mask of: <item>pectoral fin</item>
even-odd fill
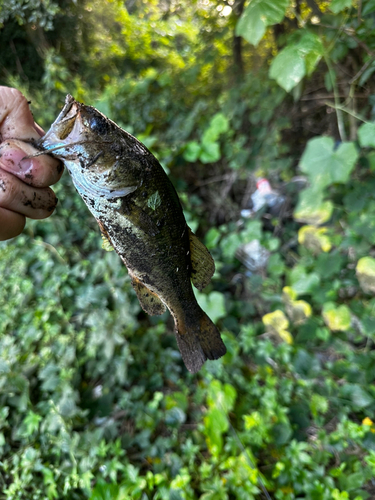
[[[215,266],[214,261],[206,247],[204,246],[189,228],[190,249],[192,269],[191,275],[191,279],[195,287],[199,290],[203,290],[208,285],[215,270]]]
[[[118,209],[119,213],[127,217],[131,222],[135,226],[150,236],[154,236],[160,232],[160,230],[155,221],[147,212],[137,205],[130,199],[123,198],[121,203],[121,207]]]
[[[152,315],[161,315],[166,311],[166,307],[156,294],[151,291],[140,281],[135,277],[131,275],[132,281],[132,285],[136,293],[142,308],[147,314]]]

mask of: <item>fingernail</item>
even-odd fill
[[[31,169],[33,165],[33,160],[28,158],[24,159],[22,159],[19,163],[19,170],[25,173]]]
[[[24,151],[18,148],[12,146],[7,148],[6,145],[1,149],[0,156],[0,161],[4,166],[8,170],[12,170],[16,172],[27,172],[32,166],[32,159],[24,159],[27,155]]]

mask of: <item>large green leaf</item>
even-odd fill
[[[332,12],[336,13],[340,12],[346,8],[352,7],[351,6],[352,4],[352,0],[332,0],[332,1],[330,5],[330,9]]]
[[[285,11],[289,3],[289,0],[252,0],[243,13],[236,26],[236,35],[245,38],[250,43],[256,46],[264,35],[267,27],[268,26],[281,22],[285,14]]]
[[[319,37],[315,34],[306,30],[302,35],[298,42],[293,41],[282,50],[273,60],[270,67],[270,77],[275,79],[281,87],[288,91],[292,90],[302,79],[306,75],[311,74],[324,52],[323,45]]]
[[[346,183],[358,157],[358,152],[353,142],[342,143],[336,150],[334,140],[330,137],[316,137],[308,142],[308,144],[301,158],[300,167],[303,172],[309,175],[312,186],[316,189],[322,189],[333,183]]]

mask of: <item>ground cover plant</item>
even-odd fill
[[[374,1],[221,1],[31,2],[4,0],[0,3],[0,46],[0,83],[18,87],[28,96],[36,119],[47,129],[68,93],[97,107],[143,141],[157,155],[178,190],[190,226],[206,244],[215,259],[217,269],[211,284],[196,297],[221,330],[229,353],[219,361],[208,362],[196,376],[188,373],[179,357],[170,316],[149,317],[141,310],[125,269],[115,252],[104,251],[96,225],[65,174],[55,190],[60,201],[54,216],[43,222],[29,221],[22,236],[0,244],[0,499],[180,500],[185,499],[367,500],[375,497],[375,176],[375,85]],[[266,177],[276,194],[262,206],[254,204],[257,180]]]

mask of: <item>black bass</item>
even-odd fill
[[[78,192],[96,219],[104,236],[108,239],[127,267],[133,286],[144,311],[151,315],[161,314],[168,308],[174,318],[177,343],[187,369],[195,374],[207,359],[217,359],[225,354],[226,349],[218,330],[196,301],[191,284],[201,290],[209,283],[215,268],[213,260],[207,249],[197,238],[188,227],[175,189],[158,161],[144,145],[94,108],[78,102],[68,94],[63,109],[45,136],[40,139],[39,146],[50,154],[63,161]]]

